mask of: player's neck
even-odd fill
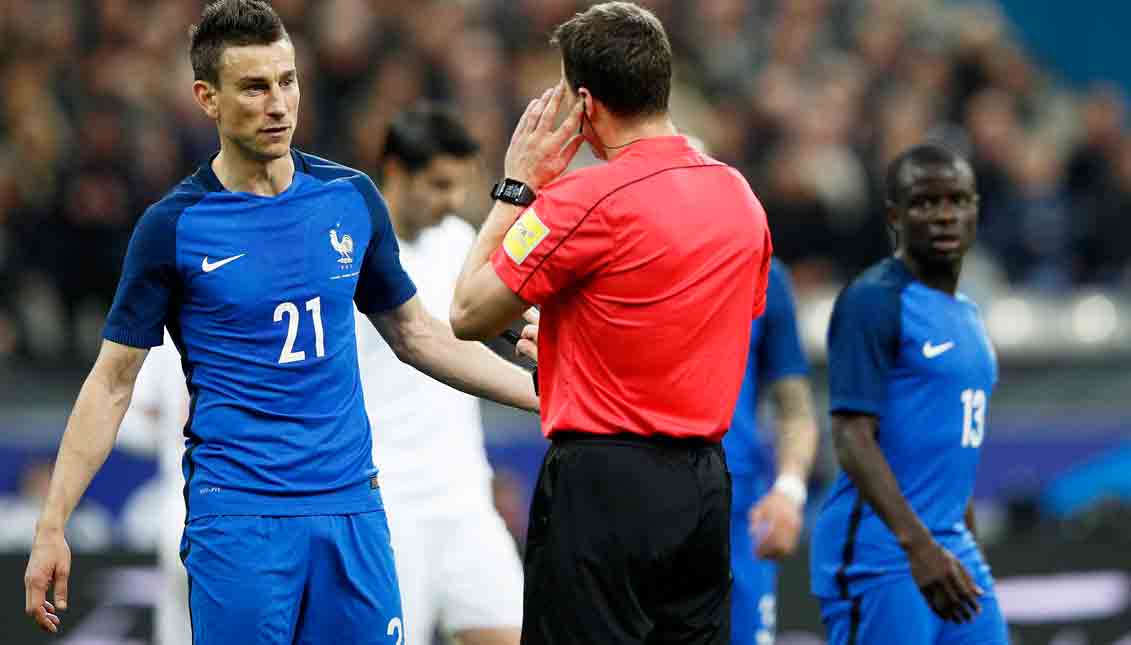
[[[962,260],[957,260],[950,263],[940,263],[936,264],[919,261],[910,254],[903,251],[898,251],[895,256],[900,259],[916,279],[931,288],[952,295],[956,294],[961,270]]]
[[[295,171],[294,161],[291,154],[267,161],[251,159],[234,151],[232,146],[221,146],[221,151],[212,162],[212,169],[220,183],[228,190],[234,192],[244,192],[269,197],[278,195],[287,189],[293,180]]]
[[[606,132],[599,133],[600,139],[605,148],[606,160],[612,161],[623,152],[628,149],[630,143],[646,139],[679,135],[668,113],[661,116],[629,122],[618,122],[609,127]]]

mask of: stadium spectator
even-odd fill
[[[1112,188],[1093,171],[1111,168],[1118,134],[1126,131],[1119,94],[1103,87],[1079,97],[1079,129],[1072,122],[1074,96],[1026,59],[1001,12],[986,4],[847,0],[688,3],[666,0],[649,3],[667,22],[680,67],[671,102],[677,126],[700,134],[722,159],[744,171],[768,203],[790,201],[761,178],[773,176],[774,152],[795,135],[805,113],[852,124],[848,140],[838,135],[839,168],[861,167],[874,188],[892,156],[942,123],[966,125],[973,136],[987,227],[1014,201],[1015,149],[1035,133],[1053,140],[1065,166],[1073,218],[1099,239],[1118,236],[1094,192]],[[87,154],[80,133],[90,114],[112,100],[119,118],[115,158],[140,159],[134,145],[144,145],[146,163],[137,168],[107,167],[113,185],[127,187],[130,201],[112,217],[132,224],[166,177],[183,176],[211,154],[212,132],[184,89],[191,71],[181,57],[182,26],[200,6],[196,0],[85,2],[78,0],[8,0],[0,20],[0,73],[6,92],[0,99],[0,155],[20,162],[0,173],[15,176],[19,197],[0,220],[20,268],[5,288],[20,298],[11,319],[11,344],[19,357],[81,365],[94,357],[98,304],[112,288],[129,226],[98,227],[101,250],[89,258],[64,260],[74,246],[67,238],[94,232],[68,224],[67,201],[89,177],[74,163]],[[422,98],[455,102],[482,146],[485,176],[499,175],[509,132],[526,98],[558,71],[542,44],[550,28],[587,4],[579,1],[367,2],[348,0],[320,3],[275,1],[298,44],[300,73],[310,79],[295,145],[310,152],[343,159],[362,170],[374,171],[385,127],[395,113]],[[823,250],[805,260],[818,271],[795,267],[799,295],[844,281],[877,255],[871,247],[846,256]],[[872,189],[868,200],[830,203],[825,187],[813,186],[842,233],[854,233],[850,250],[883,238],[873,229],[853,230],[853,223],[881,221],[882,201]],[[998,146],[984,143],[985,129],[1001,121],[1005,102],[1016,115]],[[823,181],[808,164],[798,164],[796,184]],[[1070,282],[1102,280],[1087,266],[1068,277]],[[484,213],[482,197],[473,194],[465,210]],[[69,296],[79,289],[90,304],[76,309]],[[177,142],[155,155],[156,143],[170,137]],[[986,90],[998,91],[1006,100],[983,101]],[[34,314],[25,314],[25,300],[32,302]],[[683,109],[700,102],[710,109]],[[988,261],[999,261],[992,246]]]

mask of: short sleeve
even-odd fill
[[[802,349],[798,333],[795,305],[788,272],[784,265],[775,261],[770,271],[766,297],[766,305],[762,323],[764,332],[760,338],[758,363],[760,371],[760,382],[771,383],[785,377],[808,374],[808,364]]]
[[[758,271],[757,286],[753,302],[752,319],[760,317],[765,311],[767,304],[767,292],[769,285],[771,265],[773,258],[773,248],[771,235],[768,227],[764,226],[762,253]]]
[[[163,207],[160,203],[150,207],[138,222],[131,237],[114,299],[103,332],[104,339],[132,347],[149,348],[161,345],[164,339],[164,328],[169,315],[174,291],[177,287],[176,254],[176,229],[179,213]]]
[[[835,305],[828,333],[828,351],[830,412],[857,412],[879,416],[886,405],[889,373],[895,363],[899,350],[900,318],[899,291],[887,284],[858,282],[851,285],[840,294]]]
[[[380,313],[394,309],[410,299],[416,292],[416,286],[404,270],[399,260],[399,248],[385,202],[372,181],[366,175],[356,175],[351,180],[363,197],[371,219],[373,229],[363,259],[354,299],[359,310],[364,314]]]
[[[496,273],[509,288],[526,302],[540,304],[592,273],[608,255],[613,243],[600,207],[575,196],[570,189],[578,184],[568,177],[542,190],[534,203],[521,213],[504,237],[503,243],[492,255],[491,262]]]

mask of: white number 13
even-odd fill
[[[987,401],[984,390],[978,389],[967,389],[962,392],[961,397],[964,410],[963,421],[963,430],[961,446],[977,448],[982,444],[984,438],[986,405]]]
[[[281,322],[285,313],[288,317],[288,333],[278,361],[281,364],[303,361],[306,357],[306,351],[293,351],[294,345],[298,331],[300,311],[294,302],[282,302],[275,308],[273,322]],[[305,303],[306,309],[311,312],[315,330],[316,357],[323,357],[325,353],[323,328],[320,311],[320,297],[315,297]]]

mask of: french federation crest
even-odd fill
[[[330,229],[329,233],[330,243],[333,249],[339,253],[341,257],[337,260],[341,264],[351,264],[353,260],[352,256],[354,248],[352,237],[347,234],[343,234],[339,240],[337,229]]]

